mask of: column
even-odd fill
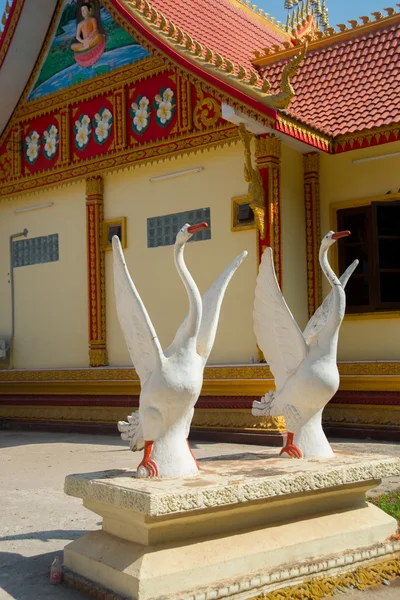
[[[303,155],[304,173],[304,191],[306,218],[306,237],[307,259],[308,304],[309,317],[311,317],[322,302],[322,288],[321,271],[319,267],[319,248],[321,239],[320,220],[320,195],[319,186],[320,158],[318,153],[314,152]]]
[[[255,150],[256,164],[261,175],[265,191],[266,205],[267,209],[265,215],[265,234],[263,240],[260,235],[258,241],[259,247],[259,261],[266,246],[271,246],[274,253],[274,263],[277,279],[282,289],[282,265],[281,222],[280,175],[281,153],[281,142],[279,138],[269,135],[256,137]]]
[[[104,183],[101,176],[87,178],[86,183],[87,238],[88,260],[88,289],[89,297],[88,301],[89,317],[89,358],[90,366],[95,367],[108,365],[108,358],[106,344],[106,308],[105,285],[105,261],[103,245],[103,205]]]

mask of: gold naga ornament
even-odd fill
[[[265,239],[265,214],[266,210],[265,205],[265,191],[261,175],[258,168],[254,169],[252,164],[250,144],[254,135],[247,131],[243,122],[239,126],[239,135],[244,145],[245,156],[244,177],[246,182],[249,183],[248,194],[252,200],[250,206],[254,214],[257,227],[260,233],[261,239]]]

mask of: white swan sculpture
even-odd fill
[[[129,440],[131,451],[144,449],[144,457],[137,470],[137,477],[178,477],[198,474],[198,466],[187,440],[196,402],[201,392],[204,368],[214,343],[222,301],[227,287],[233,275],[248,253],[244,252],[233,261],[202,297],[185,264],[183,254],[185,245],[195,232],[208,227],[207,222],[191,226],[187,224],[178,232],[174,249],[175,265],[186,289],[189,300],[189,314],[179,328],[172,344],[163,352],[154,328],[143,303],[133,283],[125,263],[119,239],[115,235],[112,241],[114,257],[114,282],[118,317],[132,360],[141,382],[141,391],[138,412],[128,417],[128,422],[120,421],[118,426],[122,439]]]
[[[268,248],[264,251],[257,281],[254,308],[254,328],[258,344],[275,378],[276,391],[268,392],[261,400],[253,403],[252,415],[284,416],[288,433],[285,447],[281,450],[281,455],[285,453],[294,458],[325,457],[333,457],[333,451],[322,429],[322,410],[339,388],[339,374],[337,366],[337,348],[339,331],[345,312],[346,300],[344,287],[360,261],[354,261],[339,280],[329,265],[328,256],[329,247],[338,239],[350,235],[349,230],[337,233],[330,231],[321,242],[319,257],[320,265],[332,288],[331,292],[310,320],[302,334],[283,297],[276,278],[273,261],[272,249]]]

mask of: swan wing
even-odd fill
[[[154,328],[144,305],[132,280],[125,262],[119,238],[115,235],[112,240],[114,264],[114,286],[117,312],[122,331],[124,335],[132,361],[141,381],[142,386],[150,373],[161,365],[162,350]]]
[[[266,248],[263,254],[256,285],[254,308],[254,329],[258,344],[262,351],[266,360],[269,365],[274,376],[277,390],[281,389],[289,376],[295,371],[306,356],[308,351],[308,346],[294,318],[285,301],[276,278],[274,266],[272,248]]]
[[[230,281],[236,271],[247,255],[246,251],[234,258],[234,260],[214,282],[206,292],[202,295],[202,318],[200,328],[197,339],[197,352],[206,362],[212,349],[214,343],[219,320],[220,311],[225,292]],[[164,353],[167,357],[175,353],[183,342],[183,337],[186,327],[187,317],[180,326],[172,343]]]
[[[332,289],[326,297],[321,305],[310,319],[303,333],[304,338],[309,342],[312,336],[313,336],[321,331],[325,325],[329,316],[333,300],[333,292]],[[351,276],[359,264],[359,260],[355,260],[345,271],[340,278],[343,289],[345,288]]]

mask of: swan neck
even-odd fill
[[[176,267],[179,275],[187,291],[189,302],[189,312],[186,327],[186,333],[187,339],[192,338],[197,338],[200,327],[202,315],[202,303],[199,291],[184,261],[184,244],[175,244],[174,258]]]
[[[332,334],[332,328],[337,331],[342,321],[345,313],[346,301],[343,286],[331,267],[328,260],[328,252],[329,248],[325,247],[321,247],[320,254],[320,264],[324,274],[328,280],[333,292],[333,301],[327,323],[327,326]]]

